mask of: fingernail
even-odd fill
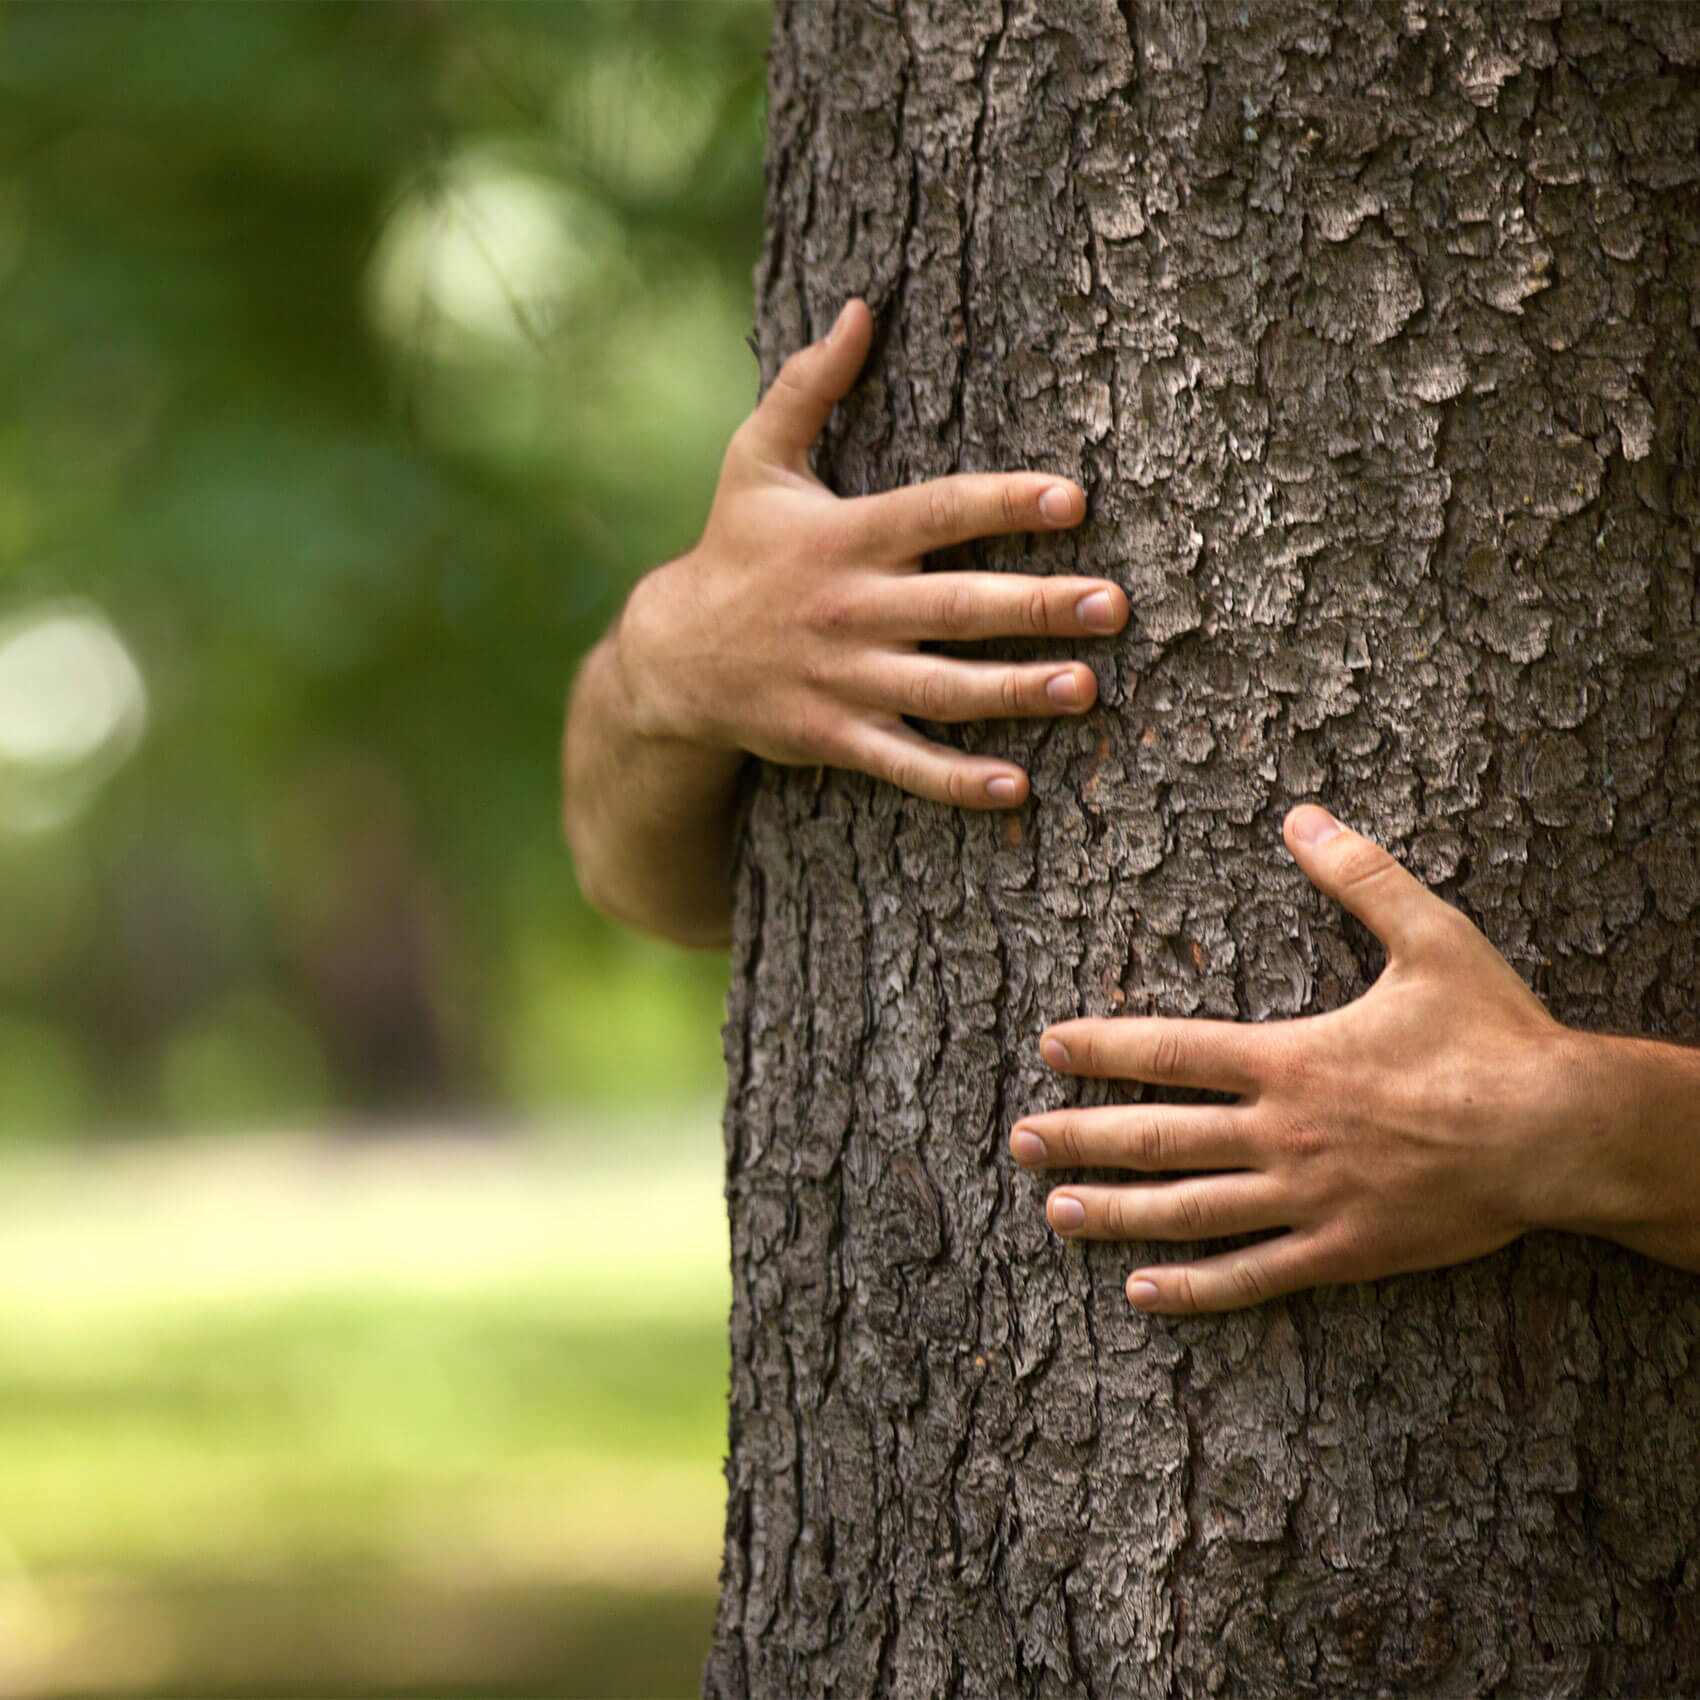
[[[1135,1306],[1142,1309],[1150,1308],[1156,1304],[1160,1296],[1157,1284],[1145,1279],[1134,1279],[1129,1282],[1127,1290],[1130,1302]]]
[[[1052,676],[1046,685],[1046,694],[1050,701],[1061,707],[1076,707],[1082,699],[1079,684],[1072,672],[1062,671]]]
[[[1053,1068],[1066,1068],[1070,1061],[1069,1052],[1062,1042],[1054,1038],[1047,1038],[1042,1041],[1041,1052],[1046,1063]]]
[[[1292,836],[1296,842],[1308,847],[1319,845],[1342,831],[1341,824],[1325,810],[1315,805],[1305,805],[1295,811],[1291,827]]]
[[[989,799],[1000,804],[1014,804],[1018,794],[1018,786],[1015,780],[1006,776],[998,776],[987,781],[985,789]]]
[[[846,303],[834,323],[825,340],[829,344],[834,343],[845,329],[850,312],[850,304]]]
[[[1045,1157],[1045,1146],[1043,1140],[1029,1129],[1018,1129],[1011,1135],[1011,1149],[1015,1160],[1024,1165],[1031,1166],[1042,1162]]]
[[[1102,630],[1112,630],[1115,623],[1112,601],[1107,591],[1097,591],[1084,596],[1077,602],[1075,612],[1082,625],[1089,629]]]
[[[1052,486],[1041,495],[1038,505],[1040,513],[1048,523],[1059,526],[1069,524],[1074,514],[1074,492],[1063,486]]]
[[[1083,1226],[1085,1219],[1084,1206],[1076,1199],[1067,1195],[1050,1199],[1050,1219],[1053,1226],[1059,1232],[1068,1233],[1077,1231]]]

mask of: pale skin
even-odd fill
[[[1683,1268],[1700,1270],[1700,1052],[1650,1041],[1584,1034],[1561,1026],[1476,928],[1374,845],[1312,805],[1287,816],[1286,844],[1311,882],[1367,924],[1387,949],[1387,970],[1361,999],[1325,1015],[1269,1024],[1130,1018],[1061,1021],[1040,1038],[1045,1063],[1065,1073],[1232,1093],[1232,1104],[1068,1109],[1023,1117],[1011,1132],[1011,1154],[1025,1167],[1124,1171],[1139,1180],[1058,1186],[1046,1202],[1051,1227],[1068,1238],[1153,1241],[1266,1236],[1225,1254],[1136,1267],[1126,1290],[1139,1309],[1172,1314],[1230,1309],[1323,1283],[1360,1281],[1475,1259],[1538,1227],[1597,1234]],[[1069,480],[1041,472],[961,475],[878,495],[840,500],[813,476],[809,451],[865,361],[873,330],[866,306],[852,300],[827,338],[796,353],[729,446],[708,522],[695,549],[644,578],[575,681],[565,733],[565,829],[586,895],[611,915],[690,946],[728,939],[733,818],[739,773],[750,754],[781,763],[851,767],[941,804],[985,810],[1019,806],[1029,787],[1018,765],[931,742],[907,723],[1082,713],[1096,700],[1092,669],[1075,660],[1014,664],[923,653],[920,643],[1020,636],[1064,641],[1115,633],[1127,620],[1126,598],[1112,583],[1079,577],[920,571],[925,554],[980,536],[1068,529],[1085,515],[1084,494]]]
[[[1024,1117],[1011,1132],[1011,1153],[1023,1166],[1125,1170],[1150,1179],[1057,1187],[1046,1200],[1049,1224],[1068,1238],[1175,1242],[1265,1233],[1269,1237],[1210,1257],[1136,1267],[1126,1282],[1130,1301],[1143,1310],[1176,1314],[1237,1308],[1318,1284],[1359,1281],[1473,1260],[1538,1227],[1600,1235],[1686,1269],[1700,1269],[1700,1053],[1671,1045],[1584,1034],[1559,1025],[1478,929],[1374,844],[1309,804],[1289,813],[1283,835],[1304,874],[1373,931],[1387,951],[1386,971],[1361,998],[1330,1014],[1266,1024],[1140,1018],[1066,1020],[1040,1039],[1042,1058],[1059,1072],[1235,1094],[1234,1103],[1077,1108]]]
[[[731,844],[737,777],[750,754],[776,763],[854,768],[935,802],[977,810],[1016,807],[1028,796],[1027,774],[1011,761],[966,753],[925,738],[905,716],[941,722],[1083,713],[1096,699],[1096,675],[1080,660],[1007,663],[922,653],[920,643],[1019,636],[1061,641],[1114,634],[1127,620],[1127,599],[1116,584],[1088,577],[920,571],[925,554],[996,533],[1064,531],[1085,517],[1085,495],[1072,480],[1041,472],[957,475],[877,495],[840,500],[811,471],[810,450],[865,361],[874,328],[865,303],[850,301],[828,338],[793,355],[730,443],[703,537],[691,552],[640,580],[613,629],[584,663],[574,687],[565,733],[565,829],[586,895],[611,915],[690,946],[723,945],[729,936]]]

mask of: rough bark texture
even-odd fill
[[[1017,817],[958,816],[848,775],[767,771],[751,802],[729,1009],[727,1151],[735,1285],[728,1535],[709,1696],[1667,1695],[1700,1689],[1700,1282],[1602,1243],[1536,1235],[1481,1263],[1204,1320],[1144,1320],[1121,1294],[1130,1251],[1058,1244],[1005,1146],[1016,1113],[1064,1101],[1033,1043],[1047,1019],[1124,1011],[1272,1018],[1341,1004],[1377,972],[1375,945],[1307,888],[1278,843],[1283,810],[1317,797],[1383,841],[1473,917],[1571,1024],[1700,1038],[1700,603],[1700,7],[1288,0],[896,0],[780,4],[771,62],[770,241],[756,280],[763,371],[865,291],[881,325],[869,376],[840,414],[822,470],[855,492],[961,469],[1046,465],[1082,479],[1093,516],[1079,535],[992,547],[995,564],[1113,575],[1136,610],[1124,639],[1091,647],[1103,705],[1087,721],[967,731],[1030,765],[1035,802]]]

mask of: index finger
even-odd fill
[[[1052,531],[1072,527],[1085,515],[1085,496],[1077,484],[1054,474],[1027,472],[958,474],[846,501],[842,517],[854,526],[865,548],[891,559],[912,559],[974,539],[1017,532]]]
[[[807,470],[811,448],[824,428],[834,406],[849,392],[867,355],[872,335],[872,316],[864,301],[853,299],[845,305],[828,336],[797,351],[787,359],[743,428],[748,441],[763,458],[796,470]]]
[[[1256,1029],[1238,1023],[1200,1019],[1131,1018],[1081,1019],[1054,1024],[1041,1037],[1041,1054],[1049,1067],[1074,1075],[1135,1081],[1154,1085],[1188,1087],[1247,1095],[1257,1091],[1261,1072],[1258,1066]]]

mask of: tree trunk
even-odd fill
[[[764,373],[863,291],[881,327],[867,377],[836,418],[822,472],[849,492],[965,469],[1043,466],[1080,477],[1092,505],[1083,530],[981,550],[993,564],[1116,577],[1135,609],[1123,638],[1090,646],[1102,706],[1085,720],[968,729],[1030,767],[1034,802],[1013,816],[955,814],[847,774],[764,770],[750,802],[728,1017],[727,1166],[734,1280],[728,1530],[710,1697],[1670,1694],[1700,1689],[1700,1283],[1607,1244],[1541,1233],[1464,1268],[1315,1293],[1220,1318],[1146,1319],[1122,1295],[1140,1248],[1059,1244],[1005,1146],[1013,1118],[1075,1091],[1042,1069],[1034,1041],[1049,1019],[1128,1012],[1272,1019],[1341,1005],[1374,979],[1375,944],[1306,886],[1279,844],[1284,809],[1316,798],[1385,844],[1474,918],[1570,1024],[1700,1038],[1700,604],[1700,6],[1284,0],[892,0],[781,0],[773,39],[769,243],[756,280]]]

